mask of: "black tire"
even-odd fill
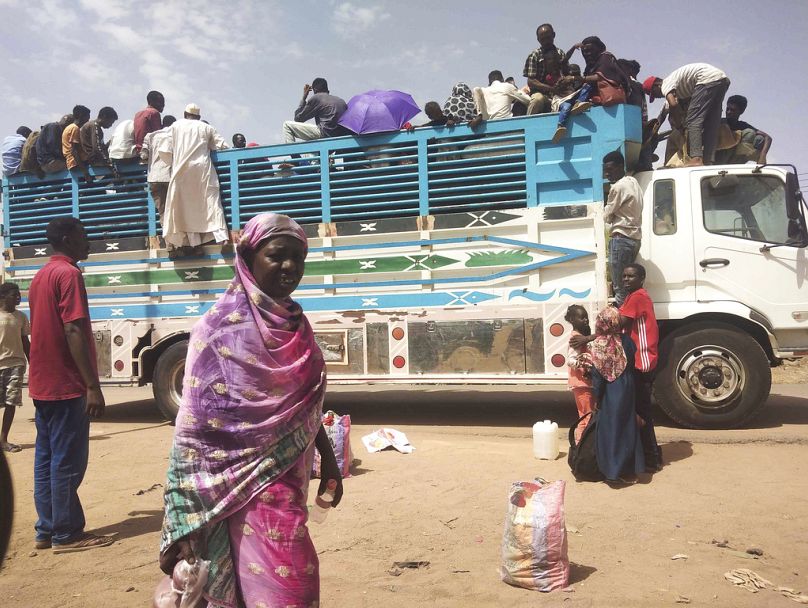
[[[769,361],[763,349],[754,338],[731,325],[719,322],[702,322],[678,329],[665,338],[660,348],[660,359],[654,383],[654,394],[659,405],[673,421],[687,428],[734,428],[742,425],[755,416],[766,403],[771,387],[771,371]]]
[[[156,363],[152,383],[154,397],[158,408],[167,419],[174,420],[179,410],[181,398],[185,361],[189,344],[188,340],[182,340],[171,345],[162,353]]]

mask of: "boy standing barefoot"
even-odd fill
[[[5,283],[0,286],[0,404],[4,409],[0,434],[0,449],[7,452],[20,452],[22,447],[7,440],[17,407],[22,406],[22,384],[30,349],[29,337],[30,325],[27,316],[15,308],[21,302],[20,288],[14,283]]]

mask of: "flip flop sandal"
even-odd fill
[[[53,553],[56,554],[79,552],[101,547],[109,546],[115,542],[114,536],[100,536],[92,534],[87,534],[78,540],[70,543],[53,545]]]
[[[19,445],[11,443],[2,443],[2,450],[11,453],[16,453],[22,451],[22,447]]]

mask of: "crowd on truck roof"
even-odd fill
[[[449,127],[465,122],[474,130],[484,121],[558,112],[558,125],[552,141],[558,144],[567,134],[569,117],[598,105],[633,104],[642,108],[643,142],[635,170],[650,170],[656,157],[655,150],[660,139],[668,138],[664,164],[672,166],[755,161],[763,164],[772,142],[771,136],[740,119],[748,103],[742,95],[731,95],[727,101],[725,118],[721,117],[723,101],[731,82],[723,70],[705,63],[690,63],[675,70],[664,79],[653,76],[637,81],[642,66],[635,60],[617,58],[596,35],[588,37],[565,52],[556,46],[553,25],[541,24],[536,33],[539,46],[526,57],[523,72],[526,84],[519,88],[513,77],[505,78],[499,69],[488,73],[488,86],[473,88],[462,82],[455,84],[444,104],[430,100],[423,109],[430,121],[418,126]],[[78,104],[58,121],[45,124],[37,131],[23,126],[2,142],[3,175],[28,172],[41,177],[67,170],[93,182],[89,167],[108,167],[116,178],[122,164],[147,163],[149,189],[158,212],[167,248],[174,254],[198,252],[201,245],[213,241],[224,244],[229,238],[221,202],[218,180],[210,158],[210,151],[229,147],[215,128],[201,118],[201,110],[194,102],[187,105],[182,119],[162,115],[166,100],[159,91],[149,91],[146,106],[130,120],[120,121],[106,142],[103,134],[119,119],[113,107],[102,107],[93,120],[89,108]],[[293,119],[282,124],[284,143],[345,135],[352,132],[339,122],[349,104],[330,92],[326,79],[319,77],[305,86]],[[646,97],[666,99],[660,116],[648,119]],[[231,140],[235,148],[253,146],[242,133],[236,133]],[[579,50],[584,62],[584,70],[570,60]],[[660,127],[667,118],[672,128],[669,133],[660,133]],[[401,126],[410,129],[416,128],[408,122]]]

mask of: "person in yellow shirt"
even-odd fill
[[[89,171],[87,163],[88,157],[81,143],[80,128],[90,120],[90,109],[82,105],[76,105],[73,109],[73,113],[74,121],[65,128],[62,134],[62,151],[66,161],[67,170],[73,172],[77,170],[81,171],[88,183],[94,181]]]

